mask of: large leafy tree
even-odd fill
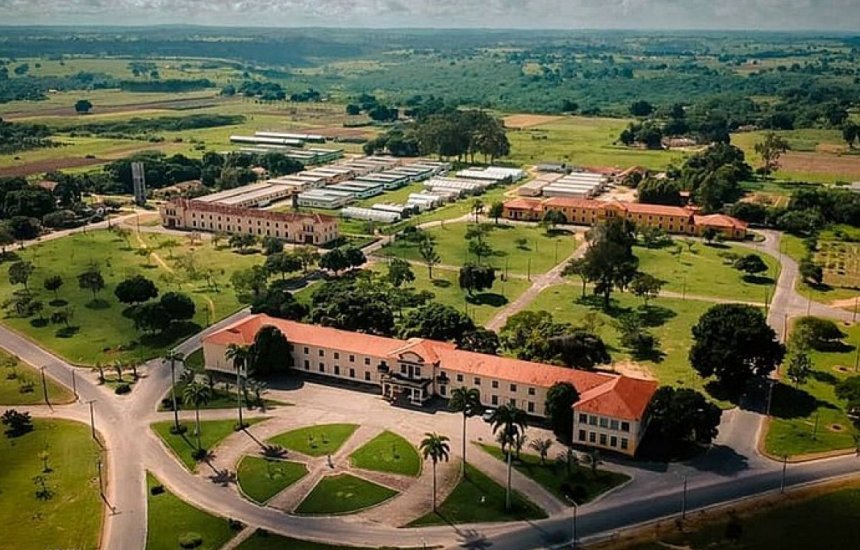
[[[639,184],[637,190],[638,202],[642,203],[675,206],[681,205],[680,185],[675,181],[668,179],[657,179],[649,178]]]
[[[755,307],[742,304],[720,304],[712,307],[702,315],[692,331],[694,341],[689,353],[690,363],[699,374],[705,377],[715,376],[724,388],[734,391],[740,391],[747,382],[756,377],[766,377],[782,360],[785,353],[784,347],[777,339],[774,330],[769,326],[760,310]]]
[[[277,327],[270,325],[265,325],[256,334],[252,348],[251,369],[255,376],[264,377],[279,371],[283,371],[292,366],[292,348],[286,337]]]
[[[722,412],[720,408],[706,399],[700,392],[687,388],[674,388],[665,386],[658,389],[653,396],[648,408],[648,416],[650,420],[649,429],[660,436],[668,443],[672,445],[678,445],[689,442],[700,444],[709,444],[717,434]]]
[[[493,355],[497,354],[501,345],[499,337],[494,331],[481,327],[475,327],[475,329],[464,332],[457,340],[457,345],[462,349],[475,352]]]
[[[160,302],[170,322],[177,321],[189,320],[194,317],[196,309],[193,300],[184,294],[176,292],[168,292],[161,297]]]
[[[452,390],[448,405],[450,410],[454,412],[458,412],[462,414],[462,429],[463,433],[462,442],[462,449],[463,459],[461,475],[465,477],[467,439],[466,435],[467,423],[467,418],[481,414],[483,407],[481,403],[479,390],[475,388],[468,388],[462,387]]]
[[[580,396],[577,390],[572,384],[564,382],[557,382],[548,389],[545,405],[545,414],[550,420],[554,433],[565,441],[569,441],[572,436],[573,422],[573,405],[579,400]]]
[[[360,274],[358,276],[327,282],[314,292],[312,299],[311,318],[314,323],[343,329],[390,336],[394,331],[394,315],[390,303],[390,286],[377,284]]]
[[[445,341],[452,341],[457,340],[466,333],[474,330],[475,326],[471,319],[459,311],[449,306],[436,302],[431,302],[415,309],[406,314],[399,325],[398,333],[401,338],[417,337]]]
[[[604,307],[609,308],[611,292],[615,289],[623,290],[631,281],[637,272],[638,260],[633,253],[632,248],[636,241],[633,224],[620,218],[611,218],[606,221],[595,225],[587,234],[588,246],[584,255],[585,264],[584,269],[587,279],[594,282],[594,293],[603,296]]]
[[[253,299],[251,303],[251,309],[252,313],[262,313],[274,317],[298,321],[306,317],[310,311],[308,306],[296,300],[292,293],[285,286],[282,281],[273,281],[263,292]]]
[[[296,254],[279,251],[275,251],[268,255],[264,265],[267,272],[271,274],[279,274],[282,280],[286,279],[287,274],[298,271],[302,269],[302,261]]]
[[[415,280],[415,276],[411,266],[407,261],[401,258],[392,258],[388,264],[387,269],[386,278],[395,288],[399,288],[405,284],[413,282]]]
[[[130,304],[134,304],[141,303],[156,297],[158,294],[158,290],[154,282],[141,275],[136,275],[120,282],[115,288],[114,293],[118,300],[123,303]]]
[[[92,266],[85,271],[78,275],[78,281],[80,289],[89,290],[93,295],[93,299],[95,300],[99,292],[105,288],[105,281],[99,268]]]
[[[608,364],[611,360],[605,344],[599,336],[582,329],[573,329],[572,331],[560,336],[553,337],[550,341],[550,349],[554,357],[566,366],[581,369],[590,369],[599,364]]]
[[[11,264],[8,269],[8,275],[10,284],[20,284],[24,286],[25,290],[29,290],[29,280],[35,268],[31,261],[18,261]]]
[[[478,291],[490,289],[495,281],[495,269],[491,267],[471,264],[466,264],[460,268],[458,280],[460,288],[466,290],[471,295]]]

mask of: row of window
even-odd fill
[[[480,386],[482,382],[480,377],[473,377],[473,385]],[[518,388],[517,384],[511,383],[509,386],[509,390],[512,392],[517,392]],[[499,380],[492,380],[491,385],[494,390],[499,388]],[[464,374],[456,374],[456,382],[464,382]],[[528,395],[535,395],[535,388],[529,386],[528,391]]]
[[[332,374],[336,376],[341,376],[341,369],[339,365],[333,365]],[[356,372],[354,368],[349,368],[347,372],[347,376],[352,379],[356,379]],[[318,365],[318,372],[326,374],[326,365],[321,362]],[[311,371],[310,360],[304,360],[303,366],[305,371]],[[371,373],[367,370],[363,375],[364,381],[371,382]]]
[[[318,357],[325,357],[325,349],[318,349]],[[333,352],[333,356],[335,360],[340,360],[340,352]],[[370,365],[371,361],[369,357],[364,357],[364,365]],[[355,361],[355,355],[351,354],[348,357],[349,362],[354,363]],[[303,349],[304,354],[307,355],[310,353],[309,347],[304,346]],[[384,367],[385,363],[383,360],[382,364]]]
[[[619,437],[615,436],[607,436],[607,434],[602,433],[598,434],[594,432],[586,432],[586,430],[579,430],[578,435],[578,440],[581,442],[587,442],[591,444],[598,444],[604,447],[619,448],[625,451],[629,446],[629,440],[625,437],[620,438],[620,447],[619,444]]]
[[[593,415],[589,415],[585,413],[580,413],[578,419],[579,423],[584,425],[599,426],[600,428],[626,432],[630,432],[630,423],[626,421],[621,421],[614,419]]]

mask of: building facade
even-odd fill
[[[578,389],[581,399],[574,406],[574,441],[581,444],[634,455],[647,426],[646,409],[656,388],[656,382],[603,373],[584,371],[461,350],[449,343],[423,339],[403,340],[364,334],[273,318],[263,315],[254,315],[203,338],[204,361],[207,369],[234,374],[234,367],[225,354],[229,345],[252,345],[256,334],[264,325],[276,326],[285,336],[292,347],[292,366],[297,370],[325,377],[374,385],[387,400],[420,407],[434,397],[448,398],[453,390],[462,387],[479,389],[483,406],[490,407],[512,404],[535,417],[544,418],[547,392],[557,382],[568,382]]]
[[[549,211],[560,212],[564,217],[566,223],[580,225],[593,225],[613,217],[618,217],[631,221],[639,227],[656,227],[668,233],[698,236],[703,235],[707,229],[711,229],[721,234],[725,239],[742,240],[747,237],[747,224],[740,220],[720,214],[708,215],[697,215],[694,210],[682,207],[613,201],[555,197],[544,200],[519,198],[507,201],[504,205],[503,216],[508,219],[526,221],[541,221]]]
[[[318,214],[292,213],[283,213],[182,199],[178,199],[162,204],[159,209],[163,226],[167,228],[209,232],[223,232],[231,234],[249,234],[259,237],[273,237],[292,243],[321,246],[338,239],[338,227],[336,218]]]

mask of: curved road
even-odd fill
[[[238,496],[237,492],[188,473],[149,429],[158,403],[170,385],[169,370],[154,360],[141,369],[144,376],[130,395],[119,397],[94,383],[90,376],[77,376],[78,403],[49,410],[45,407],[19,407],[41,416],[55,416],[89,422],[89,401],[93,401],[95,424],[104,441],[109,474],[107,497],[112,509],[106,517],[103,544],[104,549],[144,550],[146,533],[146,502],[145,471],[151,471],[180,497],[204,509],[274,532],[299,538],[352,545],[378,546],[395,544],[416,547],[425,543],[447,547],[540,548],[571,541],[571,520],[566,511],[542,521],[505,524],[399,529],[352,517],[298,517],[255,505]],[[630,484],[578,509],[578,538],[602,537],[637,524],[679,514],[683,496],[683,484],[687,482],[686,507],[690,510],[779,490],[783,465],[760,456],[755,448],[764,417],[758,413],[737,409],[725,413],[718,438],[709,452],[691,462],[667,465],[607,459],[611,468],[633,475]],[[764,243],[747,245],[779,258],[783,266],[770,309],[769,321],[781,335],[786,316],[805,314],[807,306],[816,314],[844,319],[851,313],[805,300],[793,291],[798,265],[778,251],[778,234],[767,233]],[[30,364],[46,367],[46,374],[71,388],[72,366],[10,330],[0,326],[0,345]],[[791,486],[860,472],[860,458],[847,456],[787,466],[786,485]],[[248,314],[242,311],[183,343],[177,349],[187,354],[199,347],[201,336]],[[231,417],[233,411],[207,411],[206,418]]]

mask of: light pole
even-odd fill
[[[71,371],[73,393],[76,400],[78,400],[79,396],[76,389],[76,370],[73,368]]]
[[[47,404],[50,408],[50,404],[49,400],[46,380],[45,373],[45,365],[40,368],[41,375],[41,379],[43,391],[43,395],[46,406]]]
[[[95,400],[88,401],[90,414],[91,430],[92,438],[97,441],[94,420],[94,406]]]
[[[177,352],[171,352],[167,358],[170,363],[171,375],[171,391],[172,407],[174,415],[174,433],[176,434],[180,433],[181,428],[180,427],[178,415],[178,408],[175,390],[175,362],[184,358]]]
[[[769,386],[767,404],[767,409],[766,416],[771,417],[771,409],[773,389],[775,382],[774,378],[769,378]]]
[[[578,507],[577,503],[573,499],[566,495],[565,494],[565,499],[571,504],[572,508],[571,538],[572,544],[572,548],[576,549],[577,545],[577,517]]]
[[[780,489],[780,494],[784,494],[786,482],[787,459],[787,455],[783,455],[783,463],[781,480]]]
[[[683,479],[682,505],[681,510],[681,521],[685,520],[686,516],[687,502],[687,493],[688,479],[686,474]]]

